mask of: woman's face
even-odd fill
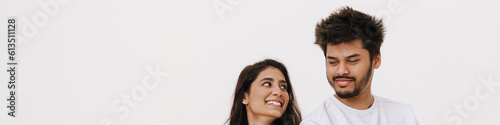
[[[274,67],[268,67],[262,71],[252,83],[249,92],[245,92],[245,97],[243,100],[243,104],[245,104],[249,116],[253,115],[254,117],[265,116],[271,117],[276,119],[282,116],[286,109],[289,101],[289,96],[287,90],[288,86],[284,76],[280,70]]]

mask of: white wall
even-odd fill
[[[9,16],[16,16],[19,21],[20,43],[18,53],[19,60],[17,118],[7,116],[7,108],[1,109],[0,124],[98,124],[108,122],[115,124],[170,124],[222,124],[228,117],[237,76],[243,67],[266,58],[274,58],[284,63],[288,68],[302,114],[306,116],[328,96],[334,93],[325,78],[324,59],[320,48],[313,44],[315,24],[341,6],[348,5],[358,10],[382,17],[387,27],[385,41],[381,49],[382,66],[374,72],[373,94],[413,105],[419,122],[423,125],[454,125],[458,119],[465,125],[479,124],[484,125],[499,124],[500,82],[500,51],[499,47],[500,19],[497,2],[486,2],[434,0],[332,1],[256,1],[246,0],[150,1],[136,1],[114,0],[110,1],[42,0],[38,1],[23,0],[19,1],[3,1],[0,5],[1,20],[6,21]],[[160,76],[151,75],[149,69],[155,70],[155,65],[164,73]],[[0,85],[1,97],[7,97],[7,87]],[[228,10],[222,13],[217,13],[214,3]],[[157,86],[143,86],[144,78],[151,84],[157,82]],[[3,70],[1,77],[6,82],[9,75]],[[1,27],[0,34],[6,34],[7,29]],[[494,84],[488,90],[483,83]],[[1,53],[1,60],[6,59],[7,53]],[[465,111],[460,114],[456,107]],[[4,62],[1,69],[7,69]],[[6,40],[6,35],[1,35],[2,39]],[[1,47],[2,51],[6,52],[6,47]],[[1,105],[6,106],[5,98]]]

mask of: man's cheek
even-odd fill
[[[328,77],[332,77],[335,73],[335,70],[332,68],[328,68],[328,66],[326,72]]]
[[[332,80],[334,76],[332,75],[334,74],[329,74],[328,73],[327,78],[330,82],[334,82]]]

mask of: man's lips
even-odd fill
[[[337,86],[344,87],[346,86],[349,85],[349,83],[350,83],[354,80],[350,79],[342,78],[337,78],[336,80],[335,78],[335,82],[339,85]]]

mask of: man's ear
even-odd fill
[[[248,105],[248,99],[249,97],[248,92],[244,92],[244,97],[242,102],[244,105]]]
[[[381,63],[381,54],[379,53],[378,55],[374,56],[372,64],[373,64],[373,68],[376,69],[378,69],[380,67]]]

